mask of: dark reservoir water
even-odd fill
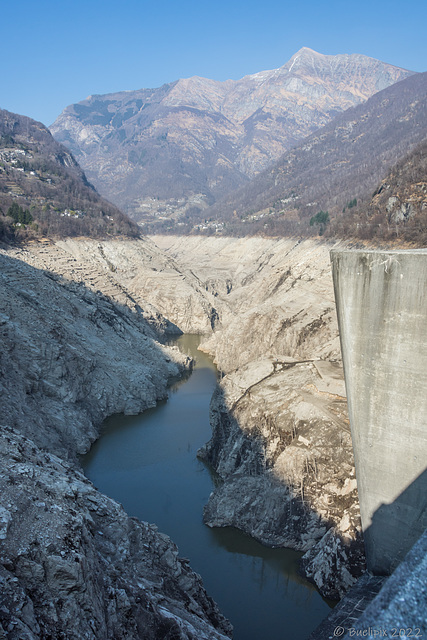
[[[202,512],[213,486],[211,474],[205,465],[196,458],[196,452],[211,436],[209,421],[209,402],[216,383],[217,372],[210,358],[197,350],[199,337],[186,335],[178,339],[178,346],[197,360],[191,377],[172,386],[168,400],[138,416],[113,416],[106,421],[102,436],[82,460],[86,474],[98,489],[120,502],[129,514],[155,524],[176,542],[181,556],[189,558],[193,569],[201,575],[207,590],[234,625],[234,640],[304,640],[331,609],[311,585],[298,576],[297,570],[300,553],[289,550],[266,548],[233,528],[211,529],[202,523]]]

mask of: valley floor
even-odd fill
[[[302,569],[326,596],[340,597],[363,571],[358,504],[333,295],[328,244],[313,240],[156,237],[150,239],[102,241],[76,239],[1,249],[1,291],[0,328],[2,332],[2,454],[5,458],[1,504],[3,575],[8,613],[1,622],[12,638],[38,638],[44,632],[69,628],[69,638],[118,637],[136,637],[146,625],[153,638],[164,637],[165,628],[177,626],[184,637],[224,637],[230,628],[168,539],[127,517],[115,503],[97,493],[80,474],[75,454],[88,450],[104,417],[114,412],[137,413],[165,395],[168,379],[190,365],[177,351],[161,345],[166,333],[203,333],[202,349],[213,355],[223,376],[211,405],[212,439],[198,454],[209,461],[223,480],[211,497],[203,515],[208,526],[236,526],[269,546],[287,546],[306,551]],[[15,486],[22,487],[20,500],[14,500]]]

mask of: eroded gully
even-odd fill
[[[269,549],[233,528],[211,529],[202,523],[202,512],[216,479],[209,470],[196,456],[197,451],[211,436],[209,421],[209,404],[217,380],[217,371],[210,357],[197,350],[198,336],[183,335],[177,342],[178,347],[196,359],[196,365],[191,376],[172,385],[168,400],[138,416],[113,416],[106,421],[102,436],[83,459],[84,471],[98,489],[122,503],[128,513],[142,520],[153,522],[177,544],[181,556],[189,558],[192,568],[202,576],[206,589],[234,625],[234,640],[304,640],[328,613],[330,607],[312,586],[298,575],[298,562],[301,554],[288,549]]]

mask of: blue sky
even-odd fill
[[[38,0],[22,0],[18,3],[4,0],[0,3],[0,39],[2,54],[0,82],[0,108],[26,115],[50,125],[65,107],[92,94],[159,86],[183,77],[198,75],[218,80],[237,79],[251,73],[281,66],[303,45],[325,54],[360,53],[415,71],[427,71],[427,0],[362,0],[358,3],[332,0],[321,3],[317,0],[262,0],[199,2],[191,0],[148,2],[144,0]]]

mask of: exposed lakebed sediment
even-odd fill
[[[168,534],[178,546],[180,554],[189,559],[191,567],[201,575],[207,590],[233,624],[233,636],[235,640],[283,639],[283,629],[295,640],[304,640],[310,632],[329,612],[329,607],[311,585],[298,574],[300,553],[290,549],[270,549],[233,527],[210,528],[203,524],[202,513],[216,480],[207,465],[196,458],[196,452],[210,437],[209,410],[210,400],[217,381],[217,372],[210,357],[196,350],[199,337],[186,334],[178,339],[177,345],[195,358],[192,373],[171,386],[168,400],[137,416],[112,415],[106,422],[101,437],[83,460],[85,472],[100,490],[122,503],[128,513],[157,524],[160,530]]]
[[[212,402],[212,440],[200,451],[223,479],[209,500],[203,517],[210,526],[234,525],[270,546],[290,546],[307,552],[303,569],[325,595],[340,595],[354,580],[362,565],[356,540],[360,528],[356,488],[342,376],[327,245],[315,241],[209,238],[159,238],[130,241],[67,240],[45,245],[40,243],[1,251],[2,404],[3,448],[1,507],[3,560],[2,575],[7,613],[1,616],[10,638],[36,637],[66,628],[69,638],[128,637],[164,638],[165,629],[178,629],[183,637],[214,638],[229,633],[229,628],[197,577],[179,557],[173,543],[150,526],[129,519],[116,503],[96,492],[80,473],[75,455],[88,449],[104,417],[115,412],[138,413],[165,396],[168,380],[190,365],[183,356],[157,341],[166,332],[181,331],[205,334],[202,348],[212,354],[224,376]]]
[[[211,409],[212,439],[199,453],[211,464],[224,481],[216,488],[205,509],[205,522],[211,526],[236,526],[268,546],[285,546],[306,551],[302,564],[305,575],[314,581],[324,596],[340,597],[363,571],[364,563],[360,537],[360,520],[354,467],[329,258],[330,245],[313,240],[276,239],[178,238],[161,237],[154,239],[183,269],[187,268],[214,298],[212,303],[218,316],[214,331],[201,343],[201,348],[211,353],[224,376],[213,398]]]
[[[0,518],[1,563],[0,568],[0,636],[13,639],[54,638],[80,639],[119,638],[222,638],[230,633],[230,626],[206,592],[200,579],[181,558],[173,542],[154,527],[130,518],[118,504],[97,491],[78,469],[77,453],[86,451],[98,434],[101,421],[112,412],[136,413],[155,405],[158,400],[166,396],[168,381],[189,366],[187,358],[154,340],[164,323],[158,315],[140,311],[129,299],[129,306],[97,292],[82,279],[76,280],[62,276],[61,250],[36,246],[36,250],[2,251],[0,257],[0,303],[1,359]],[[85,271],[88,281],[95,271]]]

